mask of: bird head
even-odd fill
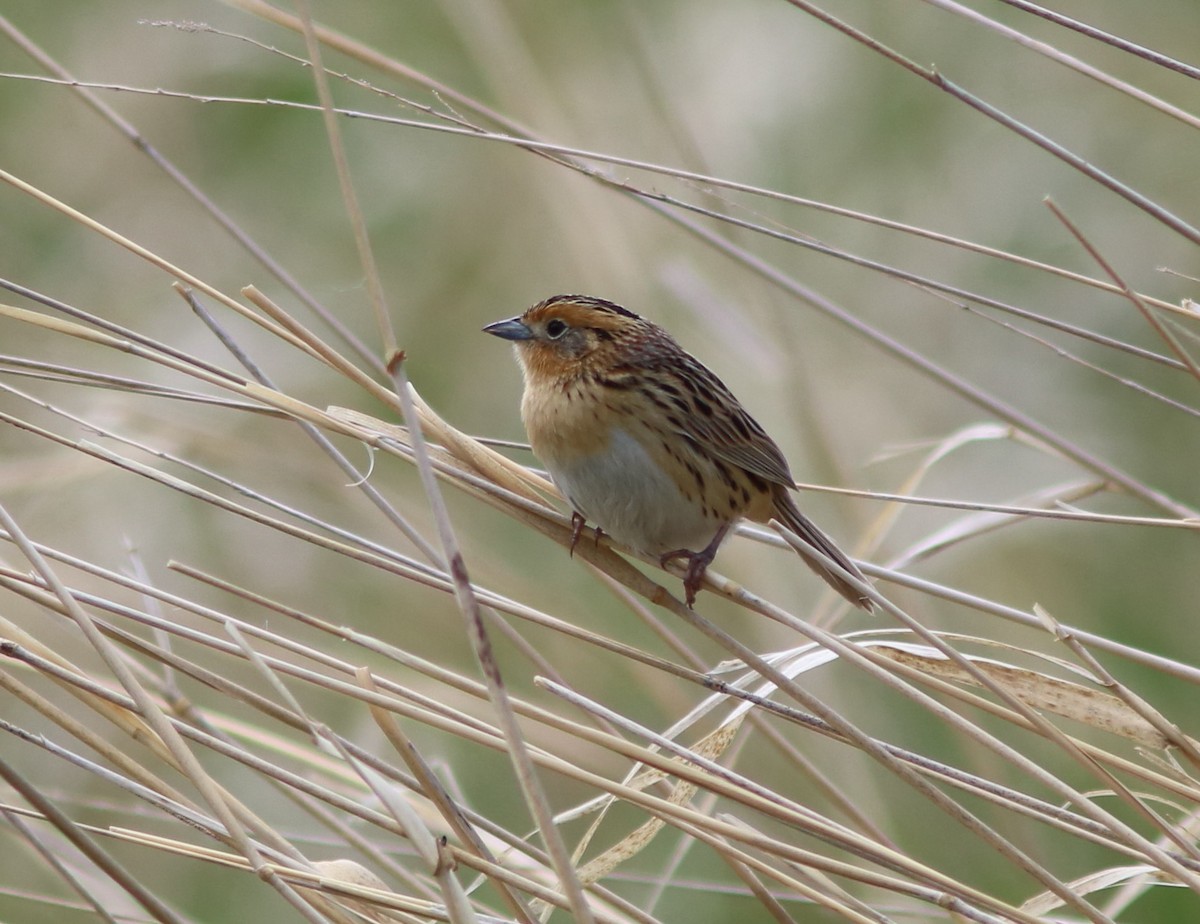
[[[621,349],[617,344],[635,338],[649,323],[629,310],[603,299],[578,295],[557,295],[538,303],[519,316],[487,325],[484,331],[514,343],[518,359],[527,377],[532,380],[559,379],[578,374],[593,365],[607,363],[606,355]]]

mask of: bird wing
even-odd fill
[[[742,406],[733,394],[711,371],[689,356],[686,380],[693,413],[682,419],[681,434],[725,462],[743,469],[768,481],[792,488],[795,483],[783,453],[762,427]]]

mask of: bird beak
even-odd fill
[[[483,331],[504,339],[512,341],[520,341],[534,339],[534,333],[518,316],[507,320],[495,322],[483,328]]]

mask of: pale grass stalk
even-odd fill
[[[41,794],[38,788],[18,773],[4,760],[0,757],[0,776],[29,803],[67,839],[114,882],[122,888],[156,920],[168,924],[183,924],[184,920],[153,894],[142,887],[134,876],[106,852],[76,824]]]
[[[1045,625],[1037,615],[906,574],[869,565],[865,570],[869,576],[876,576],[900,586],[915,589],[1026,627],[1037,627]],[[1093,648],[1115,654],[1132,662],[1144,665],[1169,675],[1200,685],[1200,668],[1184,662],[1118,642],[1075,626],[1066,626],[1067,630]]]
[[[136,679],[117,649],[108,642],[88,614],[76,601],[46,561],[29,541],[5,508],[0,504],[0,524],[62,604],[65,611],[78,626],[136,704],[137,710],[169,752],[178,769],[188,777],[221,820],[232,842],[256,868],[260,862],[258,849],[242,826],[223,789],[208,775],[157,704]],[[282,881],[270,874],[265,878],[303,917],[314,922],[325,920],[324,916]],[[19,785],[10,777],[14,786]]]
[[[836,843],[855,855],[936,885],[972,902],[989,903],[982,894],[910,861],[882,845],[875,844],[843,827],[835,824],[798,805],[785,805],[773,794],[763,792],[748,780],[689,749],[683,748],[673,741],[567,689],[543,681],[543,685],[578,708],[602,712],[610,722],[624,726],[630,731],[653,742],[655,746],[678,756],[687,763],[677,766],[681,777],[684,766],[693,765],[711,775],[713,787],[720,781],[733,783],[741,787],[745,793],[765,797],[780,810],[786,809],[791,813],[792,823],[821,839]],[[745,840],[745,831],[732,838],[738,841]],[[707,822],[702,826],[715,832],[716,827]]]
[[[492,863],[496,863],[496,858],[462,811],[454,802],[446,788],[438,781],[431,768],[391,713],[378,707],[371,707],[371,715],[419,783],[424,794],[438,809],[447,824],[476,855]],[[506,902],[520,920],[533,921],[532,913],[517,893],[502,883],[497,883]],[[361,683],[368,689],[374,689],[374,680],[365,669],[358,672]]]
[[[382,372],[382,366],[371,350],[335,315],[329,311],[277,260],[262,247],[225,211],[133,125],[83,82],[76,80],[56,58],[48,54],[4,17],[0,15],[0,31],[45,69],[73,88],[77,96],[171,179],[269,272],[353,348],[362,361],[376,364]]]
[[[1129,377],[1107,369],[1030,332],[997,318],[992,318],[967,306],[960,306],[980,318],[988,321],[1022,338],[1039,345],[1050,351],[1056,356],[1106,378],[1155,401],[1194,417],[1200,416],[1200,410],[1192,406],[1149,387]],[[1184,336],[1189,336],[1188,331],[1177,331]],[[1178,368],[1185,368],[1183,363],[1178,363]]]
[[[1200,232],[1159,204],[1108,174],[1073,152],[948,79],[935,68],[921,66],[873,37],[830,14],[808,0],[786,0],[792,5],[836,29],[912,74],[925,80],[935,87],[948,93],[951,97],[983,114],[1008,130],[1030,141],[1066,163],[1074,169],[1125,199],[1193,243],[1200,243]]]
[[[892,683],[886,672],[875,671],[879,665],[864,648],[847,639],[827,633],[812,625],[797,622],[784,612],[763,601],[761,611],[788,623],[796,631],[813,639],[846,661],[861,667],[905,696],[922,702],[925,707],[972,738],[1023,769],[1033,777],[1071,801],[1083,812],[1141,850],[1148,851],[1159,862],[1166,863],[1176,875],[1188,881],[1195,875],[1117,818],[1101,808],[1094,801],[1044,770],[1019,752],[924,695],[907,683]],[[872,596],[878,605],[961,666],[981,684],[1005,701],[1029,723],[1062,745],[1074,756],[1079,757],[1079,752],[1062,734],[985,676],[972,664],[892,603],[881,597]],[[869,743],[855,728],[823,712],[818,702],[755,654],[747,663],[848,737],[863,744]],[[868,753],[878,757],[889,769],[900,770],[910,781],[914,778],[882,748],[868,747]],[[921,787],[933,800],[956,815],[960,811],[929,788]],[[1097,766],[1089,760],[1083,760],[1086,766]],[[1110,775],[1104,774],[1107,781],[1116,782]]]
[[[1200,69],[1108,32],[1101,30],[1082,21],[1025,0],[1002,0],[1005,4],[1080,33],[1092,39],[1114,47],[1160,66],[1196,78],[1200,78]]]
[[[1112,281],[1141,314],[1147,323],[1179,359],[1194,378],[1200,379],[1200,369],[1195,360],[1183,347],[1171,331],[1136,294],[1099,250],[1065,214],[1053,200],[1047,198],[1046,205]]]
[[[903,764],[894,760],[891,753],[880,743],[866,738],[841,719],[835,716],[824,706],[805,694],[799,696],[830,725],[846,738],[873,754],[883,755],[883,761],[904,777],[912,772]],[[721,777],[728,776],[738,778],[734,774],[691,751],[682,751],[672,739],[658,735],[645,728],[637,727],[636,733],[653,741],[655,745],[675,753]],[[620,721],[594,703],[585,703],[584,699],[564,688],[559,688],[543,680],[543,683],[577,706],[603,711],[612,721]],[[776,683],[796,696],[798,690],[764,662],[759,669],[760,673],[769,676],[773,675]],[[1070,902],[1066,888],[1046,874],[1043,880],[1048,882],[1052,891]],[[956,806],[939,796],[934,796],[934,801],[939,803],[953,815],[959,812]],[[868,856],[874,855],[880,848],[870,850],[860,845],[859,850],[846,846],[854,852]],[[842,840],[846,833],[844,829],[835,835],[827,832],[824,837],[836,836],[837,840]],[[754,787],[744,780],[740,780],[740,784],[746,787],[747,791],[756,791]],[[936,791],[918,784],[916,788],[924,790],[928,795]],[[626,720],[622,723],[634,729],[632,724]],[[993,842],[997,844],[997,840],[993,834]],[[982,830],[976,826],[977,833]],[[915,777],[907,776],[910,781]]]
[[[836,906],[843,910],[844,915],[853,915],[853,919],[886,924],[887,920],[886,916],[841,887],[827,874],[820,871],[808,869],[797,863],[788,863],[797,886],[804,894],[814,894],[819,902],[828,897],[836,901]],[[721,820],[743,827],[750,828],[744,820],[733,816],[719,815]],[[775,859],[769,854],[764,856],[760,852],[759,857],[767,862]],[[763,898],[770,899],[769,893]],[[746,872],[752,874],[748,867]]]
[[[1057,641],[1062,642],[1083,665],[1086,671],[1104,688],[1110,690],[1153,727],[1195,767],[1200,766],[1200,752],[1195,741],[1183,733],[1179,726],[1169,720],[1158,710],[1126,685],[1118,681],[1075,636],[1070,630],[1064,627],[1048,612],[1040,606],[1035,606],[1035,612],[1043,621],[1047,629]]]
[[[795,768],[813,782],[828,800],[833,802],[867,835],[885,844],[888,840],[887,834],[877,826],[868,815],[858,808],[853,797],[843,792],[839,786],[799,749],[785,740],[757,710],[746,713],[747,720],[757,734],[764,736]],[[654,615],[652,611],[627,590],[601,572],[596,572],[619,600],[673,649],[695,672],[689,676],[701,685],[711,686],[713,674],[705,672],[705,663],[693,649],[669,627]],[[682,728],[678,722],[675,728]]]
[[[952,0],[923,0],[929,4],[968,20],[1007,39],[1118,92],[1126,95],[1171,118],[1176,119],[1193,128],[1200,128],[1200,119],[1193,115],[1125,81],[1116,79],[1102,70],[1060,50],[1044,42],[1038,41],[1023,33]]]
[[[643,199],[673,204],[722,221],[864,266],[948,294],[958,294],[987,305],[1035,319],[1040,323],[1141,355],[1154,355],[1131,345],[1105,339],[1102,335],[953,287],[856,256],[795,233],[787,233],[686,202],[628,181],[615,184],[611,177],[587,169],[581,162],[592,161],[637,169],[686,181],[700,188],[724,188],[844,217],[1019,265],[1114,294],[1124,294],[1119,286],[1060,267],[921,227],[716,176],[695,173],[673,167],[527,137],[494,133],[413,101],[397,97],[399,102],[455,124],[444,125],[335,107],[337,115],[393,126],[444,133],[481,141],[490,141],[563,157],[556,162]],[[208,95],[75,80],[55,80],[0,73],[4,77],[63,85],[71,88],[98,89],[175,98],[202,103],[274,107],[304,111],[322,111],[320,106],[289,101]],[[1184,307],[1139,292],[1142,301],[1186,318],[1192,314]],[[352,342],[362,358],[381,372],[385,372],[375,355],[361,356],[366,348]],[[721,200],[729,209],[738,209],[737,204]],[[320,317],[327,322],[327,310],[321,308]],[[292,291],[307,302],[306,293]],[[344,334],[343,339],[352,340],[352,335]]]
[[[229,745],[222,741],[203,734],[185,725],[179,727],[181,733],[215,750],[250,766],[291,786],[301,788],[310,795],[328,802],[338,809],[360,815],[364,820],[379,824],[387,820],[377,813],[364,810],[356,803],[337,795],[331,790],[325,789],[252,756],[249,752]],[[355,753],[359,759],[373,762],[377,770],[388,771],[387,767],[378,763],[373,756],[356,749]],[[458,859],[468,865],[479,865],[482,871],[491,869],[491,865],[484,861],[475,862],[474,858],[462,856]],[[527,891],[530,883],[526,880],[511,880],[515,886]],[[305,724],[301,717],[295,717],[293,721],[298,727]],[[188,671],[186,664],[177,662],[176,669]],[[395,700],[387,699],[389,703],[395,708]],[[331,764],[329,769],[337,768],[337,764]],[[542,893],[543,898],[551,893]],[[213,829],[219,830],[219,824]]]
[[[188,668],[183,662],[176,660],[175,664],[176,670],[179,670],[192,673],[195,668]],[[305,722],[299,715],[294,720],[296,725],[304,726]],[[210,677],[208,681],[210,683],[220,683],[216,677]],[[395,707],[395,701],[387,701],[392,704],[392,707]],[[264,664],[272,659],[263,659]],[[312,678],[317,679],[319,683],[321,678]],[[482,696],[482,691],[479,692]]]
[[[1171,837],[1172,831],[1147,805],[1128,790],[1110,773],[1088,758],[1071,740],[1022,701],[980,669],[971,659],[964,657],[937,633],[932,633],[902,610],[883,598],[877,598],[876,602],[905,626],[914,636],[927,642],[960,667],[981,686],[989,690],[1002,702],[1006,703],[1032,727],[1060,746],[1087,769],[1097,772],[1104,783]],[[1178,837],[1176,844],[1182,851],[1193,854],[1193,859],[1198,859],[1190,843]],[[1186,878],[1190,875],[1183,867],[1173,864],[1175,874]],[[800,541],[791,539],[783,529],[775,524],[797,550],[802,548]],[[1142,841],[1142,846],[1150,847],[1149,841]],[[1073,798],[1081,801],[1083,796],[1076,794]],[[1127,828],[1126,833],[1132,836],[1133,830]],[[1158,859],[1168,859],[1164,853]],[[836,648],[826,642],[826,647]]]
[[[794,920],[787,912],[782,902],[775,897],[759,875],[746,864],[729,855],[726,859],[728,866],[748,888],[767,914],[779,924],[794,924]]]
[[[43,862],[55,872],[87,905],[96,917],[107,924],[118,924],[117,918],[112,915],[106,905],[110,902],[94,892],[57,854],[18,813],[5,807],[0,813],[21,837],[23,841],[39,854]]]
[[[1014,864],[1037,878],[1053,893],[1092,920],[1102,921],[1107,919],[1076,895],[1063,883],[997,832],[991,830],[976,817],[935,788],[844,719],[753,653],[728,638],[729,647],[742,647],[741,657],[759,673],[853,741],[885,767],[898,776],[971,832],[983,838]],[[1104,824],[1109,824],[1185,877],[1191,877],[1183,866],[1142,838],[1133,830],[1015,750],[934,701],[906,683],[895,683],[876,671],[873,662],[854,645],[809,625],[794,620],[787,614],[764,602],[759,611],[785,622],[798,632],[815,639],[845,660],[864,668],[948,723],[1025,770],[1037,779],[1063,793],[1085,812]],[[898,609],[873,593],[872,599],[894,615]]]
[[[425,867],[425,873],[438,883],[443,901],[452,924],[475,924],[477,918],[462,887],[456,879],[450,876],[451,866],[457,866],[451,854],[423,822],[419,814],[403,796],[397,794],[383,776],[357,760],[335,735],[324,729],[314,727],[314,736],[328,746],[332,747],[358,775],[403,831]],[[533,920],[526,915],[525,920]]]
[[[319,428],[309,421],[298,420],[300,427],[354,482],[371,501],[421,552],[431,564],[436,564],[436,553],[433,547],[366,478],[361,477],[360,473]],[[247,354],[236,341],[200,303],[190,291],[182,290],[176,285],[177,291],[238,361],[259,383],[275,390],[275,384]]]
[[[1138,852],[1112,838],[1106,827],[1072,811],[883,741],[878,744],[895,757],[934,779],[990,801],[998,806],[1131,856],[1141,856]],[[852,744],[845,736],[818,717],[723,684],[714,684],[718,691],[753,703],[761,709],[836,741]],[[1195,799],[1196,790],[1171,776],[1155,773],[1109,753],[1082,743],[1098,761],[1103,761],[1182,798]],[[897,671],[947,696],[1019,725],[1021,721],[1018,716],[966,691],[921,672],[899,665]]]

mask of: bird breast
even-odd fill
[[[547,394],[549,389],[527,389],[522,404],[522,414],[533,449],[573,508],[617,541],[654,556],[681,549],[701,550],[711,541],[722,522],[705,515],[705,508],[686,496],[645,444],[625,424],[632,421],[602,401],[588,401],[586,390],[569,386],[560,394]]]

